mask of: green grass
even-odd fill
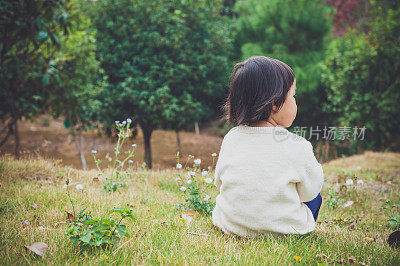
[[[120,189],[121,193],[106,194],[101,191],[101,183],[91,181],[97,171],[86,171],[74,170],[69,174],[71,196],[76,203],[77,210],[87,207],[95,217],[106,216],[111,207],[129,205],[134,211],[135,221],[127,220],[123,222],[128,228],[129,238],[123,237],[116,250],[108,251],[79,252],[65,235],[67,225],[55,225],[66,220],[66,212],[72,212],[72,207],[66,194],[64,168],[53,162],[41,160],[14,160],[10,157],[0,158],[0,207],[0,263],[5,264],[146,264],[313,264],[338,261],[347,262],[352,256],[358,263],[400,265],[400,250],[392,249],[386,242],[388,235],[395,230],[387,221],[389,212],[380,209],[386,199],[399,204],[400,194],[400,153],[368,153],[338,160],[324,165],[324,170],[327,180],[323,190],[327,191],[328,187],[337,187],[339,198],[345,201],[351,200],[355,202],[352,206],[345,208],[340,206],[333,209],[323,205],[319,215],[317,230],[305,236],[265,236],[254,239],[249,239],[226,235],[213,225],[210,217],[197,215],[190,224],[182,218],[181,211],[174,206],[184,202],[184,196],[175,182],[176,170],[150,171],[139,171],[128,181],[126,189]],[[44,242],[51,248],[42,258],[25,250],[24,246],[35,242]],[[366,183],[362,186],[347,188],[343,186],[346,176],[354,173]],[[84,194],[74,188],[76,184],[84,184]],[[355,219],[359,220],[353,229],[348,229],[348,225]],[[328,194],[323,192],[324,203],[329,200]],[[375,238],[375,242],[366,242],[365,237]],[[193,235],[189,233],[200,233],[208,236]],[[29,221],[30,225],[22,225],[25,220]],[[37,209],[32,208],[33,203],[38,205]],[[294,256],[300,256],[301,260],[296,260]],[[330,259],[321,258],[322,254]],[[356,170],[357,166],[361,166],[361,170]],[[42,231],[39,226],[45,227]]]

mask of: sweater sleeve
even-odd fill
[[[215,185],[218,189],[219,190],[222,184],[220,177],[221,173],[221,164],[223,147],[223,143],[222,143],[219,154],[215,169],[214,183]]]
[[[321,191],[324,180],[324,175],[323,171],[322,166],[317,160],[314,155],[312,145],[309,141],[306,141],[305,149],[304,162],[303,168],[301,172],[301,178],[300,182],[296,183],[297,190],[300,198],[301,202],[307,202],[313,200],[318,194]]]

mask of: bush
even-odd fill
[[[376,16],[376,21],[371,24],[371,31],[369,36],[356,30],[350,31],[342,37],[332,41],[327,52],[325,62],[321,66],[323,73],[322,78],[328,89],[328,104],[324,105],[325,110],[337,116],[336,123],[342,126],[351,126],[366,127],[365,139],[354,143],[365,148],[379,150],[388,149],[399,150],[400,142],[397,133],[400,129],[400,117],[398,113],[398,104],[400,100],[400,93],[398,89],[400,85],[400,49],[398,45],[400,41],[400,35],[394,33],[400,31],[400,10],[389,10],[385,19],[381,10],[377,7]]]

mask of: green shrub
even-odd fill
[[[389,149],[399,149],[400,143],[397,133],[400,129],[400,117],[398,113],[398,104],[400,100],[400,75],[400,51],[399,47],[400,35],[394,33],[400,31],[400,10],[389,10],[385,19],[380,8],[376,9],[376,19],[371,25],[371,31],[369,36],[356,30],[350,31],[342,37],[332,41],[326,55],[325,62],[321,66],[323,73],[322,78],[328,89],[328,103],[324,106],[325,110],[337,117],[336,123],[342,126],[351,126],[366,127],[365,137],[363,141],[356,139],[351,142],[365,148],[378,150]]]

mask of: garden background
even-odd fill
[[[75,262],[192,263],[213,263],[268,262],[272,263],[351,262],[374,264],[399,262],[399,256],[387,243],[388,234],[400,226],[399,204],[400,138],[400,2],[389,0],[242,0],[23,0],[0,2],[0,122],[1,256],[8,263],[41,262],[22,248],[33,242],[46,241],[52,251],[43,258],[45,263]],[[325,163],[326,183],[320,230],[307,238],[247,240],[228,239],[211,226],[209,216],[217,195],[211,181],[222,137],[232,128],[222,118],[222,108],[228,89],[231,72],[234,64],[254,55],[265,55],[286,62],[296,73],[298,114],[290,130],[312,141],[318,161]],[[106,249],[92,250],[83,257],[74,256],[90,246]],[[218,257],[216,247],[227,246],[223,256]],[[114,213],[122,216],[124,224],[110,218]],[[269,249],[273,254],[262,258],[262,249]],[[108,230],[101,218],[109,219]],[[197,239],[205,239],[201,248]],[[65,219],[67,224],[54,226]],[[312,253],[302,252],[311,246]],[[326,248],[316,245],[327,242]]]

